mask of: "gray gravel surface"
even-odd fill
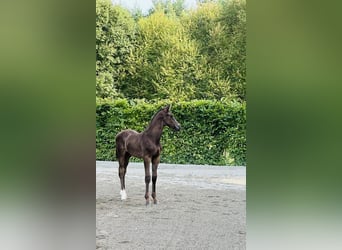
[[[96,213],[97,217],[96,238],[96,249],[246,249],[246,167],[211,166],[160,164],[158,169],[157,192],[158,204],[145,206],[144,194],[145,190],[143,163],[129,163],[126,178],[126,188],[128,199],[124,201],[120,201],[120,181],[118,175],[118,162],[105,162],[97,161],[96,166]]]

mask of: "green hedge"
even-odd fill
[[[182,128],[180,132],[173,132],[170,128],[165,128],[162,137],[161,142],[163,146],[163,151],[161,157],[161,162],[168,163],[191,164],[228,165],[246,165],[246,105],[238,103],[229,103],[205,100],[207,101],[203,101],[181,102],[172,104],[172,111]],[[130,128],[141,132],[146,128],[153,114],[168,103],[162,102],[154,104],[150,104],[142,102],[129,104],[127,100],[117,100],[109,102],[97,102],[96,113],[96,154],[97,160],[115,160],[115,137],[117,133],[124,129]]]

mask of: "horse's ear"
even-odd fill
[[[164,109],[165,112],[169,112],[171,108],[171,107],[170,103],[169,105],[165,106]]]

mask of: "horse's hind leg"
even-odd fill
[[[118,159],[119,163],[119,168],[118,170],[121,184],[121,188],[120,192],[121,200],[125,200],[127,199],[127,195],[125,189],[125,176],[130,156],[128,153],[126,153]]]
[[[145,179],[146,189],[145,193],[146,205],[150,204],[149,203],[150,198],[149,197],[149,184],[151,180],[150,169],[150,165],[151,159],[149,157],[145,157],[144,159],[145,175]]]
[[[157,174],[157,170],[160,160],[160,156],[158,156],[152,159],[152,197],[155,205],[156,203],[157,205],[156,192],[156,188]]]

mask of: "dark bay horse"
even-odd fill
[[[116,139],[116,154],[119,164],[118,172],[120,177],[121,187],[120,196],[121,194],[121,201],[127,199],[127,195],[125,189],[125,176],[128,163],[131,156],[132,156],[144,159],[146,192],[145,193],[146,205],[149,204],[149,184],[151,180],[150,167],[152,161],[152,197],[155,205],[157,203],[156,192],[157,169],[160,161],[160,155],[162,148],[160,141],[164,126],[167,126],[177,131],[180,131],[180,125],[176,120],[170,110],[170,105],[167,105],[155,114],[147,128],[143,132],[139,133],[131,129],[124,130],[117,134]]]

